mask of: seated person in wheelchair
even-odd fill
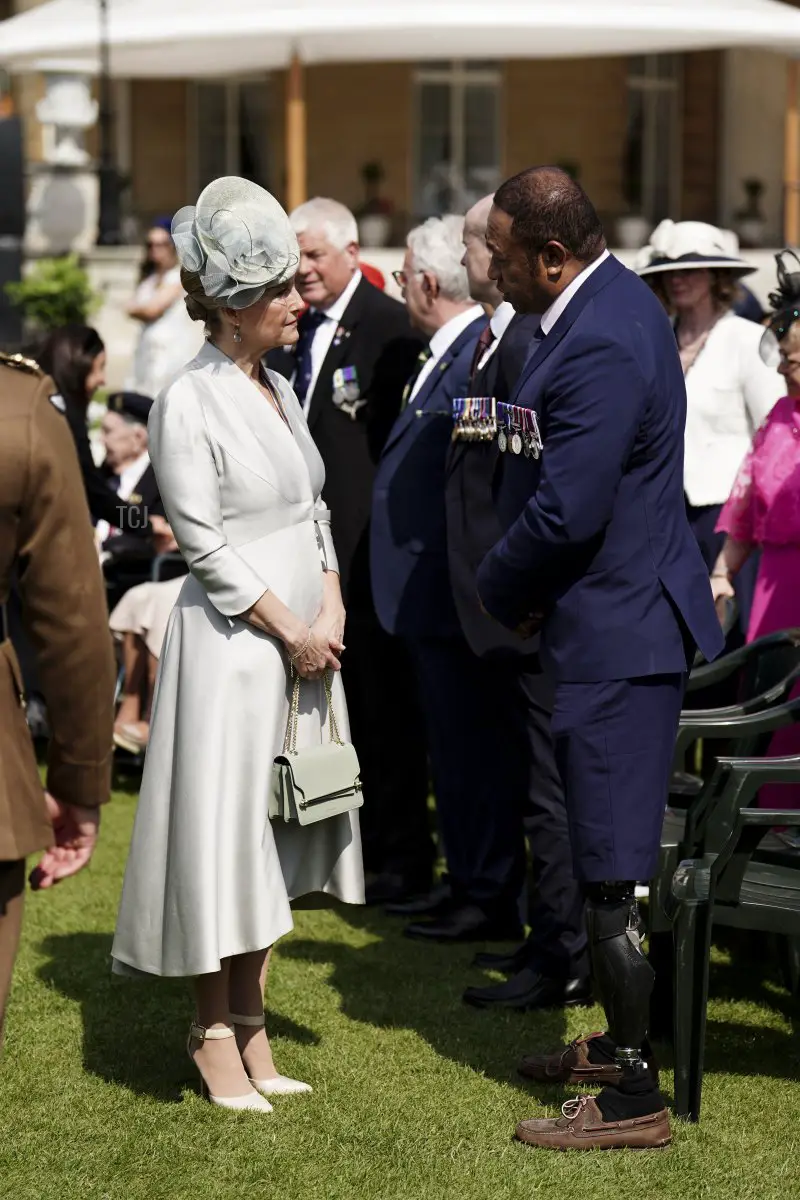
[[[151,520],[158,573],[152,580],[137,585],[127,590],[111,613],[109,624],[121,651],[121,674],[120,701],[114,728],[114,744],[132,754],[140,754],[146,747],[149,736],[149,723],[157,668],[169,616],[185,580],[186,568],[179,556],[177,545],[165,517],[154,515]]]
[[[122,392],[109,396],[108,410],[102,421],[101,434],[106,456],[101,468],[109,485],[122,500],[141,505],[148,518],[163,516],[155,475],[149,460],[147,422],[152,400],[136,393]],[[152,538],[121,530],[102,520],[95,526],[95,537],[109,593],[109,606],[115,604],[128,588],[150,577],[155,550]]]

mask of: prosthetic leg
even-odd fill
[[[586,885],[587,925],[596,991],[604,1007],[608,1024],[608,1038],[604,1039],[605,1047],[621,1072],[619,1085],[602,1091],[596,1100],[606,1120],[617,1120],[661,1110],[665,1100],[655,1088],[642,1052],[646,1038],[650,999],[654,983],[654,972],[641,949],[641,927],[633,881],[607,881]]]
[[[530,1077],[573,1082],[607,1082],[595,1097],[585,1093],[562,1105],[562,1117],[523,1121],[517,1126],[516,1137],[528,1145],[561,1149],[622,1148],[660,1148],[670,1144],[671,1134],[665,1099],[659,1091],[643,1057],[654,972],[640,949],[640,928],[633,881],[610,881],[585,885],[588,937],[594,972],[595,989],[605,1007],[609,1033],[574,1042],[557,1054],[531,1064]]]

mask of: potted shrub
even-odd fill
[[[5,285],[6,293],[13,304],[21,309],[30,332],[40,334],[70,323],[84,323],[100,307],[101,299],[92,289],[88,275],[81,265],[76,254],[55,258],[41,258],[21,282],[12,282]]]
[[[757,248],[763,245],[766,226],[766,222],[761,207],[761,199],[765,189],[763,182],[755,177],[743,181],[743,185],[747,199],[745,205],[735,213],[735,230],[743,247],[748,248]]]
[[[651,224],[643,214],[642,184],[640,171],[626,163],[623,175],[623,190],[627,211],[617,218],[615,228],[617,244],[621,249],[632,250],[639,249],[645,245],[651,230]]]
[[[391,217],[393,209],[391,202],[380,194],[381,185],[384,178],[384,171],[380,162],[368,162],[363,167],[361,173],[364,185],[365,199],[364,203],[355,214],[358,224],[361,245],[366,248],[378,248],[387,246],[391,231]]]

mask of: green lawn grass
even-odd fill
[[[577,1033],[603,1027],[600,1009],[524,1017],[473,1011],[459,1001],[464,982],[486,979],[469,965],[474,948],[429,948],[403,938],[400,925],[369,909],[298,911],[295,932],[277,950],[270,987],[268,1024],[280,1070],[313,1083],[313,1096],[277,1098],[272,1117],[222,1112],[201,1101],[183,1048],[190,1012],[188,991],[181,982],[136,983],[110,977],[109,950],[136,796],[122,791],[104,814],[101,847],[90,870],[48,894],[29,896],[0,1076],[0,1196],[21,1199],[194,1200],[255,1197],[265,1200],[524,1200],[542,1197],[599,1200],[720,1197],[729,1200],[789,1200],[800,1195],[800,1048],[792,1024],[797,1012],[767,958],[733,967],[720,952],[713,972],[703,1119],[698,1127],[675,1122],[673,1147],[662,1152],[561,1154],[525,1148],[511,1140],[516,1121],[526,1116],[553,1114],[570,1091],[531,1088],[515,1076],[514,1065],[519,1053],[553,1047]]]

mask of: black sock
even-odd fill
[[[666,1100],[659,1090],[652,1087],[650,1078],[645,1072],[644,1077],[649,1087],[639,1093],[632,1094],[615,1086],[607,1086],[595,1098],[604,1120],[608,1122],[626,1120],[659,1112],[666,1107]]]
[[[587,1054],[589,1062],[597,1065],[613,1063],[615,1059],[616,1045],[606,1032],[599,1036],[591,1038],[586,1045]]]
[[[653,1083],[651,1075],[645,1066],[641,1064],[631,1069],[623,1068],[622,1078],[617,1086],[620,1092],[628,1096],[640,1096],[653,1090]]]

